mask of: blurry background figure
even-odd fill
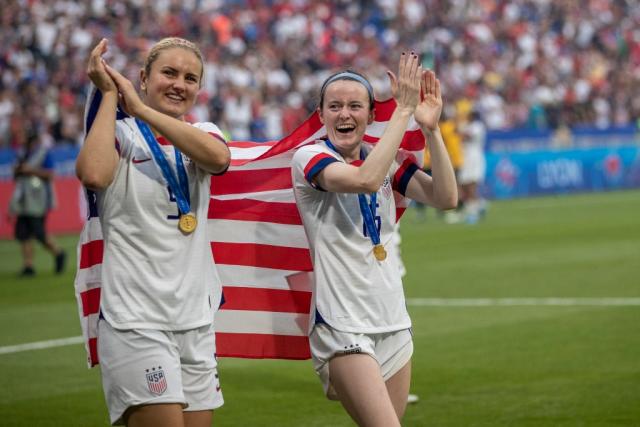
[[[451,161],[458,184],[458,192],[459,196],[461,193],[459,182],[459,175],[464,161],[463,148],[461,142],[461,136],[457,129],[456,122],[454,119],[451,106],[445,106],[440,124],[440,128],[447,152]],[[458,202],[458,207],[454,210],[442,211],[438,210],[438,214],[443,217],[446,223],[451,224],[459,222],[462,218],[460,212],[463,206],[462,199]],[[415,201],[416,213],[416,219],[420,222],[426,220],[426,205]],[[431,175],[431,161],[428,149],[424,148],[424,164],[423,168],[427,174]]]
[[[64,268],[66,255],[64,251],[58,247],[51,237],[47,235],[45,224],[47,214],[53,207],[55,202],[52,183],[54,163],[47,144],[41,142],[38,134],[34,132],[29,134],[23,145],[18,147],[18,162],[14,170],[15,187],[9,206],[9,214],[16,217],[15,230],[15,238],[20,242],[23,259],[22,276],[33,276],[35,272],[33,265],[33,238],[37,239],[54,257],[55,264],[54,268],[56,273],[61,273]]]
[[[486,201],[480,196],[479,187],[484,181],[486,170],[486,165],[484,149],[486,134],[486,128],[479,115],[476,111],[471,111],[468,115],[463,111],[459,111],[458,130],[462,136],[464,155],[464,162],[459,175],[459,183],[461,191],[461,199],[464,205],[463,211],[464,219],[468,224],[476,224],[486,211]]]

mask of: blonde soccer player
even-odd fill
[[[108,65],[103,56],[107,51],[108,40],[100,41],[89,57],[88,75],[102,95],[95,98],[95,118],[77,159],[76,172],[84,186],[95,191],[104,245],[101,280],[100,320],[98,324],[98,348],[104,393],[112,423],[133,426],[210,426],[214,409],[224,404],[217,373],[213,319],[221,297],[221,285],[210,251],[207,224],[210,175],[225,172],[231,157],[220,130],[212,123],[189,124],[183,119],[195,102],[203,77],[203,60],[199,49],[191,42],[178,38],[167,38],[152,47],[140,72],[140,96],[129,80]],[[129,117],[116,120],[118,103]]]

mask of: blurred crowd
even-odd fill
[[[111,40],[107,61],[137,83],[144,52],[163,36],[180,36],[197,42],[205,57],[205,80],[190,121],[214,121],[234,140],[276,140],[294,129],[316,107],[319,84],[330,73],[345,66],[367,74],[381,100],[390,96],[386,69],[393,68],[402,49],[414,50],[422,56],[424,65],[438,71],[450,115],[456,111],[476,111],[489,129],[535,128],[540,129],[582,126],[606,127],[637,125],[640,118],[640,5],[638,0],[333,0],[80,0],[3,0],[0,15],[0,146],[17,146],[34,130],[57,143],[78,143],[82,135],[83,110],[87,88],[86,63],[89,52],[102,36]]]

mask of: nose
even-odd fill
[[[341,108],[339,112],[339,117],[342,118],[347,118],[349,117],[349,113],[348,108],[349,107],[345,106]]]
[[[175,79],[174,79],[172,84],[173,88],[177,90],[184,91],[185,89],[185,78],[183,77],[179,77]]]

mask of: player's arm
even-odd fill
[[[414,200],[442,209],[454,208],[457,204],[458,199],[455,175],[438,125],[443,105],[440,89],[440,84],[433,71],[427,71],[424,75],[421,83],[422,93],[422,99],[415,112],[415,118],[425,136],[429,141],[429,152],[431,160],[432,177],[419,169],[409,181],[406,190],[406,196]]]
[[[315,182],[326,191],[350,193],[375,192],[379,189],[392,164],[407,127],[409,120],[415,109],[419,99],[422,68],[419,64],[418,56],[413,54],[409,55],[403,54],[399,64],[399,76],[396,80],[394,73],[388,72],[391,82],[392,92],[397,105],[382,136],[374,148],[359,167],[336,162],[329,165],[315,176]]]
[[[228,168],[230,161],[230,151],[225,143],[212,135],[187,123],[160,112],[144,104],[138,95],[132,83],[109,65],[106,65],[106,69],[115,82],[120,93],[126,109],[129,114],[147,123],[193,161],[201,168],[212,174],[224,172]]]
[[[119,159],[115,146],[115,134],[116,112],[118,101],[117,87],[106,71],[102,56],[107,51],[107,43],[104,38],[91,53],[88,68],[88,75],[92,81],[101,92],[102,98],[95,119],[76,160],[76,174],[84,186],[93,190],[102,190],[109,186],[113,180]]]

